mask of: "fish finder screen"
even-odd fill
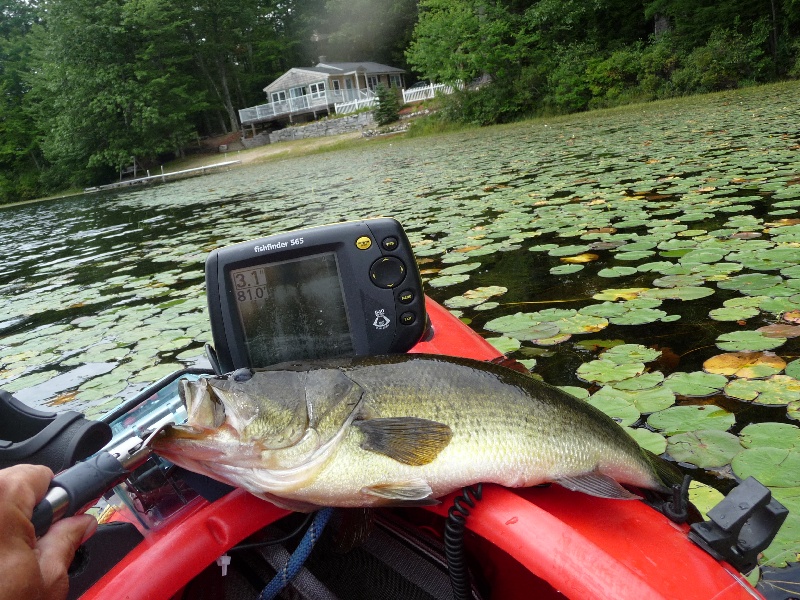
[[[257,368],[289,360],[323,358],[354,354],[354,349],[336,255],[331,252],[302,258],[244,268],[230,271],[235,302],[251,367]]]

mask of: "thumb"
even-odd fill
[[[91,536],[97,528],[97,521],[91,515],[80,515],[58,521],[52,525],[48,532],[37,541],[38,560],[45,590],[45,598],[50,599],[65,598],[68,591],[69,582],[67,571],[80,544]]]

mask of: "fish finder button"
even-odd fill
[[[388,251],[393,251],[397,249],[398,245],[398,239],[393,236],[389,236],[382,240],[381,244],[384,249]]]
[[[355,244],[358,249],[362,250],[366,250],[370,248],[372,244],[372,240],[367,236],[361,236],[356,240]]]
[[[413,290],[408,289],[400,292],[398,296],[399,302],[403,304],[410,304],[414,300],[415,296]]]
[[[403,262],[397,258],[393,257],[383,257],[374,262],[369,271],[370,279],[377,287],[388,289],[394,288],[404,280],[406,273],[406,268]]]

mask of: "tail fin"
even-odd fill
[[[646,449],[642,449],[643,454],[652,466],[656,474],[667,490],[671,490],[674,485],[680,485],[683,481],[684,475],[674,464],[658,456]]]

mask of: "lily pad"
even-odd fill
[[[610,360],[599,359],[584,363],[578,367],[576,374],[581,379],[588,382],[605,383],[613,382],[631,378],[644,372],[645,368],[644,363],[629,363],[622,365]]]
[[[701,430],[677,434],[668,438],[667,453],[677,461],[691,464],[703,468],[715,468],[725,466],[741,451],[742,447],[737,436],[724,431],[714,430]]]
[[[626,432],[634,438],[640,446],[656,455],[663,454],[666,450],[667,446],[667,442],[666,438],[657,432],[651,431],[645,428],[637,428],[625,427]]]
[[[746,448],[763,447],[770,447],[787,449],[800,448],[800,428],[794,425],[784,423],[770,422],[763,422],[748,425],[741,430],[739,434],[741,444]]]
[[[636,298],[641,294],[651,288],[625,288],[623,289],[607,289],[592,296],[596,300],[610,301],[621,300],[630,300]]]
[[[678,372],[672,374],[664,380],[664,385],[670,389],[676,394],[683,396],[694,397],[706,397],[720,393],[728,381],[725,376],[700,372]]]
[[[567,265],[562,265],[551,268],[549,272],[554,275],[562,275],[575,273],[580,271],[585,267],[581,264],[565,264]]]
[[[656,350],[639,344],[623,344],[615,346],[604,352],[601,356],[602,359],[609,360],[619,364],[644,362],[643,363],[651,362],[657,359],[661,356],[661,351]]]
[[[732,468],[737,477],[744,479],[751,476],[756,478],[764,485],[771,488],[796,487],[800,486],[800,452],[794,449],[766,447],[756,447],[742,450],[732,461]]]
[[[597,408],[609,416],[623,426],[629,426],[637,422],[640,417],[640,413],[633,405],[622,398],[616,397],[604,397],[596,398],[594,394],[585,401]]]
[[[737,352],[717,355],[703,362],[703,369],[708,373],[744,378],[764,378],[781,372],[787,365],[783,359],[770,352]]]
[[[505,336],[499,336],[501,337],[487,338],[485,339],[489,343],[502,354],[506,354],[518,350],[521,345],[520,341],[517,339]]]
[[[621,390],[644,390],[654,388],[664,381],[664,376],[662,372],[658,371],[653,371],[653,372],[641,374],[631,378],[619,381],[614,383],[614,388]]]
[[[764,405],[783,405],[800,400],[800,381],[785,375],[774,375],[766,379],[736,379],[729,382],[725,387],[725,394],[736,399]]]
[[[635,407],[639,413],[648,414],[656,412],[672,406],[675,401],[675,396],[670,389],[660,386],[642,390],[628,391],[618,389],[612,385],[604,386],[592,396],[598,402],[609,399],[622,399]]]
[[[692,431],[712,429],[726,432],[735,422],[735,416],[726,410],[712,404],[708,405],[674,406],[650,415],[647,420],[647,424],[669,436]]]
[[[716,346],[722,350],[733,351],[753,351],[753,352],[773,349],[782,345],[786,342],[786,338],[774,338],[768,337],[757,331],[738,331],[720,335],[717,339]]]
[[[697,508],[704,520],[708,518],[706,513],[718,504],[724,497],[722,493],[710,486],[692,479],[689,488],[689,498],[693,505]]]
[[[760,313],[759,309],[754,307],[721,307],[723,308],[712,309],[708,314],[711,319],[718,321],[743,321],[749,318],[756,316]]]

